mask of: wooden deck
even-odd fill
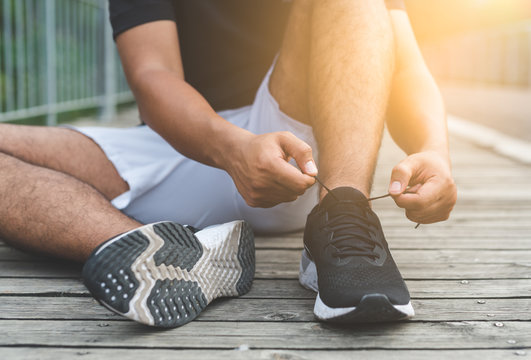
[[[449,222],[415,228],[389,198],[373,204],[381,219],[394,256],[408,285],[417,315],[411,322],[343,327],[315,322],[312,312],[314,294],[300,287],[297,280],[302,235],[257,239],[257,266],[256,279],[250,292],[241,298],[215,301],[197,320],[181,328],[165,331],[145,327],[114,315],[96,303],[81,283],[79,266],[21,253],[0,243],[0,359],[99,359],[109,357],[135,359],[246,359],[250,358],[273,359],[427,359],[465,358],[470,359],[501,359],[530,357],[531,350],[531,168],[453,138],[452,143],[455,177],[459,187],[459,201]],[[403,155],[386,139],[383,148],[373,194],[385,194],[390,168]]]

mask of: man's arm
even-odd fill
[[[181,58],[176,25],[173,21],[162,20],[148,23],[135,27],[119,35],[116,40],[120,55],[128,81],[137,101],[142,119],[183,155],[205,164],[226,170],[233,179],[241,195],[252,206],[269,207],[285,201],[292,201],[314,183],[312,176],[317,172],[308,163],[314,164],[310,147],[290,133],[283,132],[267,134],[257,136],[228,122],[219,116],[199,93],[185,81]],[[288,157],[293,157],[305,175],[287,162]]]
[[[448,147],[448,141],[445,109],[439,90],[423,59],[417,44],[406,11],[391,9],[390,15],[395,35],[396,57],[396,65],[388,110],[387,122],[388,128],[395,142],[409,155],[393,169],[389,190],[398,206],[405,208],[407,217],[414,222],[431,223],[447,219],[456,201],[456,187],[452,178]],[[403,194],[409,184],[412,194]]]

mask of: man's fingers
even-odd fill
[[[433,182],[428,181],[419,187],[417,187],[415,192],[408,190],[408,192],[400,194],[394,198],[395,202],[399,207],[408,209],[409,210],[416,210],[425,209],[434,204],[438,201],[438,196],[441,190],[439,185]]]
[[[452,208],[448,207],[443,204],[438,203],[431,206],[426,209],[418,210],[406,210],[406,214],[407,218],[414,222],[425,224],[428,224],[448,220]]]
[[[310,176],[315,176],[318,172],[312,153],[312,148],[306,143],[298,138],[290,132],[283,132],[279,138],[281,147],[287,155],[293,157],[298,165],[302,172]]]
[[[301,173],[301,171],[289,163],[283,160],[279,159],[276,165],[275,173],[278,174],[275,182],[297,194],[300,195],[308,188],[312,186],[315,182],[315,179],[311,176]]]
[[[391,195],[398,195],[404,192],[408,185],[413,174],[413,170],[410,158],[407,158],[394,167],[392,171],[390,184],[388,190]]]
[[[406,215],[410,220],[420,223],[430,223],[447,220],[456,200],[456,189],[452,178],[448,160],[443,156],[437,153],[428,151],[411,155],[398,164],[392,171],[389,192],[398,206],[406,210]]]
[[[422,185],[423,184],[416,184],[412,186],[408,188],[407,189],[406,193],[416,193]]]

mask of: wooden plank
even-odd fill
[[[528,188],[518,187],[511,187],[510,185],[506,188],[491,189],[494,187],[492,186],[482,186],[458,188],[458,193],[457,204],[470,202],[483,201],[506,203],[510,202],[517,204],[523,203],[523,204],[527,203],[531,197],[531,192]],[[374,195],[380,195],[385,194],[388,184],[386,184],[384,188],[380,190],[375,189],[373,192]],[[383,199],[378,202],[387,202],[392,203],[391,199]]]
[[[503,279],[499,280],[466,280],[464,284],[461,280],[406,280],[407,285],[412,297],[418,299],[427,298],[518,298],[531,297],[531,279]],[[0,295],[6,296],[29,295],[64,296],[90,296],[80,280],[66,279],[22,279],[0,278]],[[315,299],[315,294],[311,291],[302,288],[296,279],[286,280],[269,280],[255,279],[250,292],[243,297],[248,298],[273,298],[282,299],[286,298],[309,299]]]
[[[502,326],[496,326],[490,321],[445,322],[429,323],[417,322],[346,326],[308,322],[241,322],[231,323],[219,322],[192,322],[182,327],[166,331],[155,331],[151,328],[128,321],[109,321],[106,326],[100,321],[85,320],[81,321],[69,320],[56,321],[44,320],[0,320],[0,345],[28,346],[32,345],[102,347],[142,347],[171,348],[232,349],[246,343],[251,348],[311,349],[455,349],[502,349],[513,348],[514,344],[507,343],[508,339],[514,340],[522,347],[531,347],[531,322],[504,322]]]
[[[479,199],[474,199],[473,201],[459,202],[451,213],[467,210],[468,211],[477,211],[481,213],[490,213],[498,211],[514,210],[515,211],[521,210],[528,211],[531,207],[529,202],[523,202],[513,203],[501,201],[495,201]],[[373,207],[378,215],[381,211],[394,212],[403,216],[403,210],[398,209],[394,203],[383,203],[379,205],[373,204]]]
[[[414,264],[400,263],[399,268],[401,273],[405,279],[410,280],[445,279],[501,279],[505,278],[520,279],[531,279],[530,264],[478,264],[474,263],[470,264],[434,264],[420,263]],[[297,278],[299,273],[298,265],[289,263],[266,263],[258,262],[255,277],[258,279],[284,279]]]
[[[41,278],[37,279],[33,278],[0,278],[0,295],[31,295],[70,296],[90,296],[87,290],[80,279],[57,279]]]
[[[488,228],[483,231],[463,231],[459,228],[444,230],[434,228],[431,224],[427,225],[423,224],[418,228],[414,230],[414,224],[409,223],[404,226],[384,226],[384,232],[387,238],[395,237],[412,238],[439,239],[446,239],[456,237],[463,239],[479,240],[484,239],[495,238],[507,240],[508,239],[523,239],[531,242],[531,233],[524,231],[512,231],[508,232],[506,228],[504,235],[502,227],[494,228]],[[294,239],[291,241],[300,242],[302,239],[302,234],[296,233],[279,235],[273,236],[283,240]],[[269,236],[257,235],[257,239],[268,238],[272,238]]]
[[[449,237],[465,237],[469,236],[470,238],[493,237],[505,237],[506,239],[510,239],[514,237],[520,238],[529,239],[530,234],[527,230],[520,231],[511,229],[509,230],[502,227],[494,228],[489,228],[477,230],[471,229],[465,229],[457,227],[453,229],[446,230],[433,227],[430,225],[421,225],[417,230],[422,228],[422,231],[413,232],[411,231],[414,225],[410,225],[407,227],[385,227],[384,232],[387,237],[398,236],[422,237],[427,238],[433,237],[436,238],[444,236]]]
[[[474,222],[491,222],[493,221],[500,222],[509,220],[529,223],[531,218],[531,208],[527,209],[495,209],[479,211],[478,209],[470,210],[457,207],[452,213],[451,219],[447,222],[467,222],[465,223]],[[395,219],[400,220],[402,219],[397,219],[397,215],[403,215],[403,210],[396,210],[394,211],[387,211],[378,213],[380,220],[385,220],[390,221]]]
[[[496,169],[508,169],[519,166],[522,164],[503,158],[499,158],[489,161],[492,158],[488,155],[481,154],[477,155],[475,154],[468,156],[461,154],[452,158],[452,167],[454,172],[465,171],[469,171],[475,168],[485,168],[490,167],[493,175],[501,175],[495,172]],[[394,157],[388,156],[388,158],[380,157],[377,163],[376,175],[389,175],[393,167],[399,163],[405,157]]]
[[[517,297],[522,298],[531,296],[531,279],[522,280],[508,279],[501,280],[467,280],[464,282],[457,280],[413,280],[405,281],[413,298],[502,298]],[[286,298],[290,297],[297,298],[315,298],[314,293],[301,287],[297,280],[255,280],[251,290],[245,297],[250,298]]]
[[[531,250],[468,250],[464,249],[460,250],[445,250],[441,249],[431,250],[405,250],[397,249],[393,251],[393,257],[399,266],[407,264],[468,264],[472,263],[481,264],[504,264],[511,263],[528,264],[531,268]],[[298,264],[300,257],[300,251],[288,249],[257,250],[257,264],[279,263]]]
[[[474,187],[476,188],[463,189],[459,189],[458,197],[458,201],[463,201],[480,199],[483,201],[488,200],[494,202],[515,202],[517,203],[526,202],[528,203],[531,199],[531,191],[527,189],[517,188],[511,188],[511,187],[500,189],[492,190],[492,188],[489,192],[487,187],[483,188]]]
[[[526,237],[522,238],[511,238],[509,242],[507,238],[499,237],[486,238],[479,236],[475,238],[465,237],[432,237],[428,238],[424,237],[417,237],[387,236],[387,240],[393,252],[397,249],[405,250],[408,249],[414,250],[415,249],[466,249],[470,250],[474,249],[479,250],[487,249],[494,250],[522,250],[531,249],[531,239]],[[302,238],[282,237],[260,237],[255,239],[255,245],[257,249],[297,249],[302,250],[303,246],[302,242]],[[0,247],[0,259],[3,259],[2,250]]]
[[[448,231],[451,233],[453,229],[462,230],[466,230],[470,233],[488,233],[492,230],[510,229],[512,231],[522,232],[523,231],[529,235],[530,234],[529,229],[531,229],[531,221],[523,219],[510,220],[506,219],[495,220],[483,219],[476,220],[470,219],[451,219],[444,222],[423,225],[423,229],[415,232],[419,232],[427,230],[437,230],[441,232]],[[388,218],[381,218],[383,228],[385,231],[389,227],[406,227],[413,231],[414,227],[410,221],[406,219],[404,215],[401,213],[396,216]]]
[[[531,321],[531,298],[523,299],[480,299],[444,299],[413,299],[412,304],[416,313],[412,321],[472,321],[476,320],[501,321],[508,321],[512,320]],[[286,321],[293,322],[315,321],[313,313],[314,299],[273,299],[234,298],[230,299],[220,299],[210,304],[196,321],[220,321],[233,322],[237,321],[276,322]],[[56,320],[60,319],[71,320],[128,320],[113,313],[97,303],[94,299],[86,297],[43,297],[13,296],[1,298],[0,311],[0,319],[39,319]]]
[[[434,250],[438,250],[442,249],[447,250],[454,249],[483,250],[487,249],[492,250],[527,250],[531,249],[531,239],[525,237],[508,239],[501,237],[490,237],[488,238],[480,236],[472,238],[470,237],[424,237],[420,236],[416,237],[400,236],[395,234],[391,236],[387,236],[387,240],[394,254],[397,249],[404,250],[425,250],[429,249]],[[303,249],[302,239],[297,238],[279,237],[271,237],[269,238],[260,238],[256,239],[255,244],[257,249]]]
[[[0,348],[0,353],[7,359],[44,360],[68,360],[72,359],[97,360],[112,358],[134,360],[156,359],[161,360],[190,359],[213,360],[245,360],[249,359],[294,360],[350,360],[354,359],[375,360],[387,359],[402,360],[423,360],[435,358],[441,359],[494,360],[505,360],[519,354],[524,355],[530,352],[529,349],[519,347],[501,350],[494,349],[486,350],[338,350],[334,349],[322,350],[288,350],[274,349],[256,350],[247,348],[222,350],[205,350],[149,349],[136,348],[132,349],[126,349],[72,348],[27,347],[7,348]]]
[[[487,225],[487,227],[494,227],[495,224],[511,228],[526,225],[530,226],[531,211],[519,209],[517,214],[509,212],[499,212],[481,213],[476,211],[472,211],[476,214],[472,215],[470,211],[455,211],[449,220],[440,224],[451,225]],[[403,212],[401,211],[390,213],[391,212],[384,213],[380,212],[378,213],[380,220],[388,226],[393,225],[400,225],[406,223]],[[432,224],[427,225],[432,226]]]
[[[500,186],[501,183],[504,186],[515,186],[519,188],[525,188],[528,183],[528,177],[531,171],[512,172],[508,171],[508,175],[502,174],[495,176],[491,174],[485,175],[474,173],[459,172],[454,176],[454,180],[459,188],[463,186],[469,186],[478,185],[482,187],[491,186]]]
[[[386,234],[401,231],[412,236],[419,236],[428,234],[449,237],[454,235],[459,235],[463,237],[469,236],[473,237],[484,236],[490,237],[503,235],[503,230],[505,230],[507,237],[515,237],[513,236],[525,237],[531,240],[531,226],[530,222],[523,219],[517,219],[512,221],[500,219],[491,221],[487,219],[474,221],[472,220],[451,220],[442,223],[428,224],[423,224],[417,229],[414,228],[416,224],[406,219],[402,213],[398,216],[393,218],[380,218],[383,229]],[[288,237],[295,237],[291,234],[273,234],[273,236]],[[259,236],[268,234],[255,234]],[[508,233],[507,229],[510,229],[510,233]]]
[[[509,182],[509,183],[500,178],[497,185],[495,183],[491,184],[481,184],[479,187],[478,184],[471,180],[463,181],[457,184],[458,189],[458,193],[464,192],[468,194],[472,194],[477,193],[477,190],[480,190],[489,195],[495,194],[514,193],[519,194],[523,197],[529,197],[529,189],[525,185],[525,179],[521,179],[520,181]],[[503,188],[499,185],[502,180],[503,182]],[[497,190],[492,191],[493,188]],[[489,187],[491,189],[489,192]]]
[[[473,321],[477,320],[494,321],[508,321],[512,320],[525,321],[531,321],[531,299],[481,299],[478,304],[478,299],[413,299],[412,304],[416,313],[412,321]],[[200,321],[315,321],[313,313],[314,299],[252,299],[238,298],[236,299],[224,299],[213,303],[201,316]]]
[[[426,264],[442,263],[446,264],[450,263],[454,264],[463,263],[467,264],[472,262],[489,264],[500,263],[523,263],[531,265],[531,250],[468,250],[464,249],[460,250],[444,250],[440,249],[434,250],[402,250],[398,249],[393,252],[393,257],[398,264],[405,263],[428,263]],[[288,255],[287,250],[282,251]]]
[[[515,278],[526,279],[531,278],[530,263],[496,263],[492,264],[482,263],[435,263],[424,262],[414,263],[399,263],[399,269],[405,279],[482,279]],[[37,279],[52,278],[63,278],[78,279],[82,276],[79,268],[41,262],[30,262],[0,261],[0,274],[7,278],[33,278]],[[275,259],[258,259],[256,266],[255,279],[275,279],[298,278],[300,250],[292,250],[298,253],[285,255]],[[17,279],[11,282],[16,283]]]
[[[388,237],[387,240],[393,252],[397,249],[405,250],[408,249],[412,250],[419,249],[449,249],[474,250],[478,251],[489,250],[511,250],[515,251],[531,249],[531,239],[527,238],[512,238],[510,239],[497,237],[489,238],[460,238],[456,237],[448,238],[415,238],[393,237]]]
[[[450,220],[445,222],[430,224],[423,224],[423,227],[432,231],[436,230],[441,233],[445,233],[447,230],[447,236],[451,236],[453,230],[464,230],[470,234],[487,234],[494,230],[509,229],[517,234],[527,235],[531,235],[531,222],[523,220],[507,220],[503,221],[501,220],[495,220],[491,221],[487,220],[481,220],[477,221],[469,220],[462,221],[456,220]],[[401,213],[399,216],[391,219],[381,219],[384,231],[389,230],[390,227],[395,228],[405,228],[413,232],[415,224],[406,219]],[[426,231],[424,229],[415,232]]]
[[[519,182],[528,178],[531,174],[531,166],[515,166],[513,165],[503,166],[503,172],[499,171],[497,167],[472,164],[467,164],[464,166],[453,167],[453,175],[455,180],[464,179],[474,179],[478,185],[493,184],[492,180],[495,179],[500,180],[501,178],[504,182],[493,183],[500,186],[513,181]],[[393,165],[391,163],[389,167],[385,167],[380,163],[375,175],[376,180],[384,180],[381,182],[375,182],[375,186],[388,183]]]
[[[474,164],[475,166],[482,165],[488,165],[492,167],[508,167],[517,165],[518,163],[507,158],[490,153],[481,151],[465,152],[460,151],[458,155],[452,157],[452,164],[454,169],[458,169],[461,167],[466,167],[467,165]],[[384,156],[380,156],[377,165],[383,169],[391,168],[404,158],[406,156],[385,156],[390,154],[383,154]]]
[[[398,264],[417,264],[421,263],[436,264],[467,264],[471,263],[488,264],[497,264],[518,263],[531,265],[531,250],[492,250],[442,249],[410,249],[406,250],[398,249],[393,250],[393,257]],[[81,265],[68,263],[61,263],[46,261],[43,258],[41,262],[29,261],[0,261],[0,273],[3,276],[16,276],[15,269],[21,271],[25,268],[42,270],[46,271],[44,268],[54,269],[59,272],[64,268],[72,269],[78,272],[81,270]],[[302,253],[297,249],[258,249],[256,252],[257,264],[272,264],[281,263],[298,264]]]

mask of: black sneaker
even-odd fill
[[[347,322],[369,322],[392,321],[409,318],[414,315],[409,293],[401,275],[391,255],[378,218],[370,208],[367,198],[358,190],[348,187],[339,187],[327,194],[320,204],[315,207],[308,216],[304,236],[304,248],[300,268],[299,281],[304,287],[318,292],[314,312],[317,318],[324,321]]]
[[[241,295],[249,291],[253,280],[255,268],[254,235],[250,227],[245,221],[235,221],[197,231],[172,222],[162,222],[146,225],[116,237],[100,245],[91,255],[83,267],[83,278],[85,284],[92,294],[102,305],[119,314],[146,325],[169,328],[183,325],[193,320],[214,298]]]

